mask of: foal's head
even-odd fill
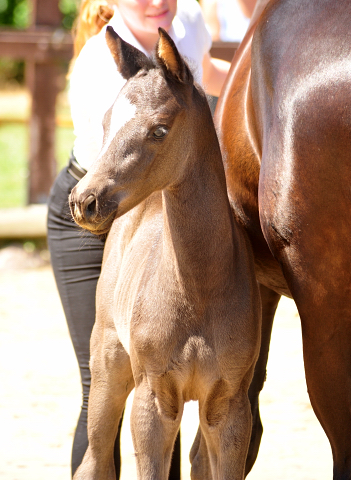
[[[206,111],[211,123],[211,116],[204,93],[194,85],[193,77],[187,65],[180,55],[173,41],[165,31],[160,29],[153,61],[141,52],[121,39],[109,26],[106,32],[106,39],[119,71],[127,81],[113,105],[106,114],[104,120],[104,143],[99,156],[87,174],[72,191],[70,198],[70,207],[75,220],[79,225],[101,235],[108,231],[114,218],[122,215],[146,198],[153,192],[178,183],[184,174],[187,159],[195,147],[196,128],[200,128]]]

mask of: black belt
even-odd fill
[[[74,178],[78,181],[80,180],[84,177],[87,172],[85,169],[80,166],[73,155],[70,156],[68,167],[68,171],[71,175]]]

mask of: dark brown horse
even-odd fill
[[[216,119],[225,166],[230,201],[235,217],[246,229],[254,251],[257,280],[262,284],[263,322],[261,353],[250,392],[254,424],[247,466],[247,472],[255,461],[262,431],[258,407],[258,395],[263,386],[273,317],[281,294],[291,296],[295,301],[301,318],[305,369],[309,395],[314,410],[330,441],[334,463],[334,480],[351,480],[351,250],[349,245],[351,237],[351,2],[347,0],[273,0],[259,2],[249,31],[236,55],[216,112]]]
[[[109,26],[106,38],[119,70],[127,81],[104,120],[105,136],[102,152],[87,174],[72,191],[70,199],[71,210],[78,224],[98,234],[108,232],[101,275],[97,290],[97,314],[91,342],[91,364],[92,380],[88,412],[89,447],[74,480],[114,480],[113,448],[118,425],[128,395],[135,385],[131,422],[139,480],[167,480],[174,441],[180,425],[184,401],[199,400],[200,433],[192,451],[192,479],[211,478],[242,480],[251,432],[251,419],[248,392],[259,351],[261,311],[251,249],[242,228],[233,221],[227,194],[223,164],[213,122],[205,94],[194,82],[192,74],[169,36],[161,29],[154,62],[123,40]]]

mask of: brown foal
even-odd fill
[[[199,403],[200,428],[192,452],[192,478],[202,480],[206,478],[242,480],[251,431],[251,416],[248,392],[260,346],[260,303],[251,250],[245,234],[233,220],[227,195],[224,171],[218,141],[205,94],[194,82],[192,74],[167,32],[161,30],[153,61],[125,42],[109,27],[106,33],[107,42],[119,70],[127,81],[105,118],[105,139],[101,154],[87,174],[71,192],[70,205],[74,218],[79,225],[97,234],[109,231],[97,293],[97,315],[91,341],[91,363],[92,381],[88,414],[89,447],[74,479],[114,480],[113,447],[118,425],[129,393],[135,387],[131,424],[139,480],[167,479],[174,441],[180,426],[184,402],[196,399]]]

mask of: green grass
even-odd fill
[[[24,206],[27,204],[27,187],[28,177],[29,137],[27,121],[30,113],[30,101],[28,93],[22,90],[14,91],[0,91],[0,203],[0,208],[4,208]],[[58,171],[67,163],[69,155],[73,145],[74,137],[72,128],[64,127],[57,127],[56,132],[56,151],[57,169]],[[69,109],[66,96],[62,93],[58,99],[57,114],[66,118],[69,116]]]
[[[27,129],[24,125],[16,124],[8,124],[0,126],[0,208],[21,206],[25,205],[26,201],[27,163],[25,158],[27,149],[28,138]]]
[[[24,206],[27,204],[28,157],[28,127],[26,124],[12,123],[0,124],[0,208],[4,208]],[[58,171],[67,163],[69,155],[73,145],[74,136],[71,128],[56,127],[56,151],[57,167]]]

